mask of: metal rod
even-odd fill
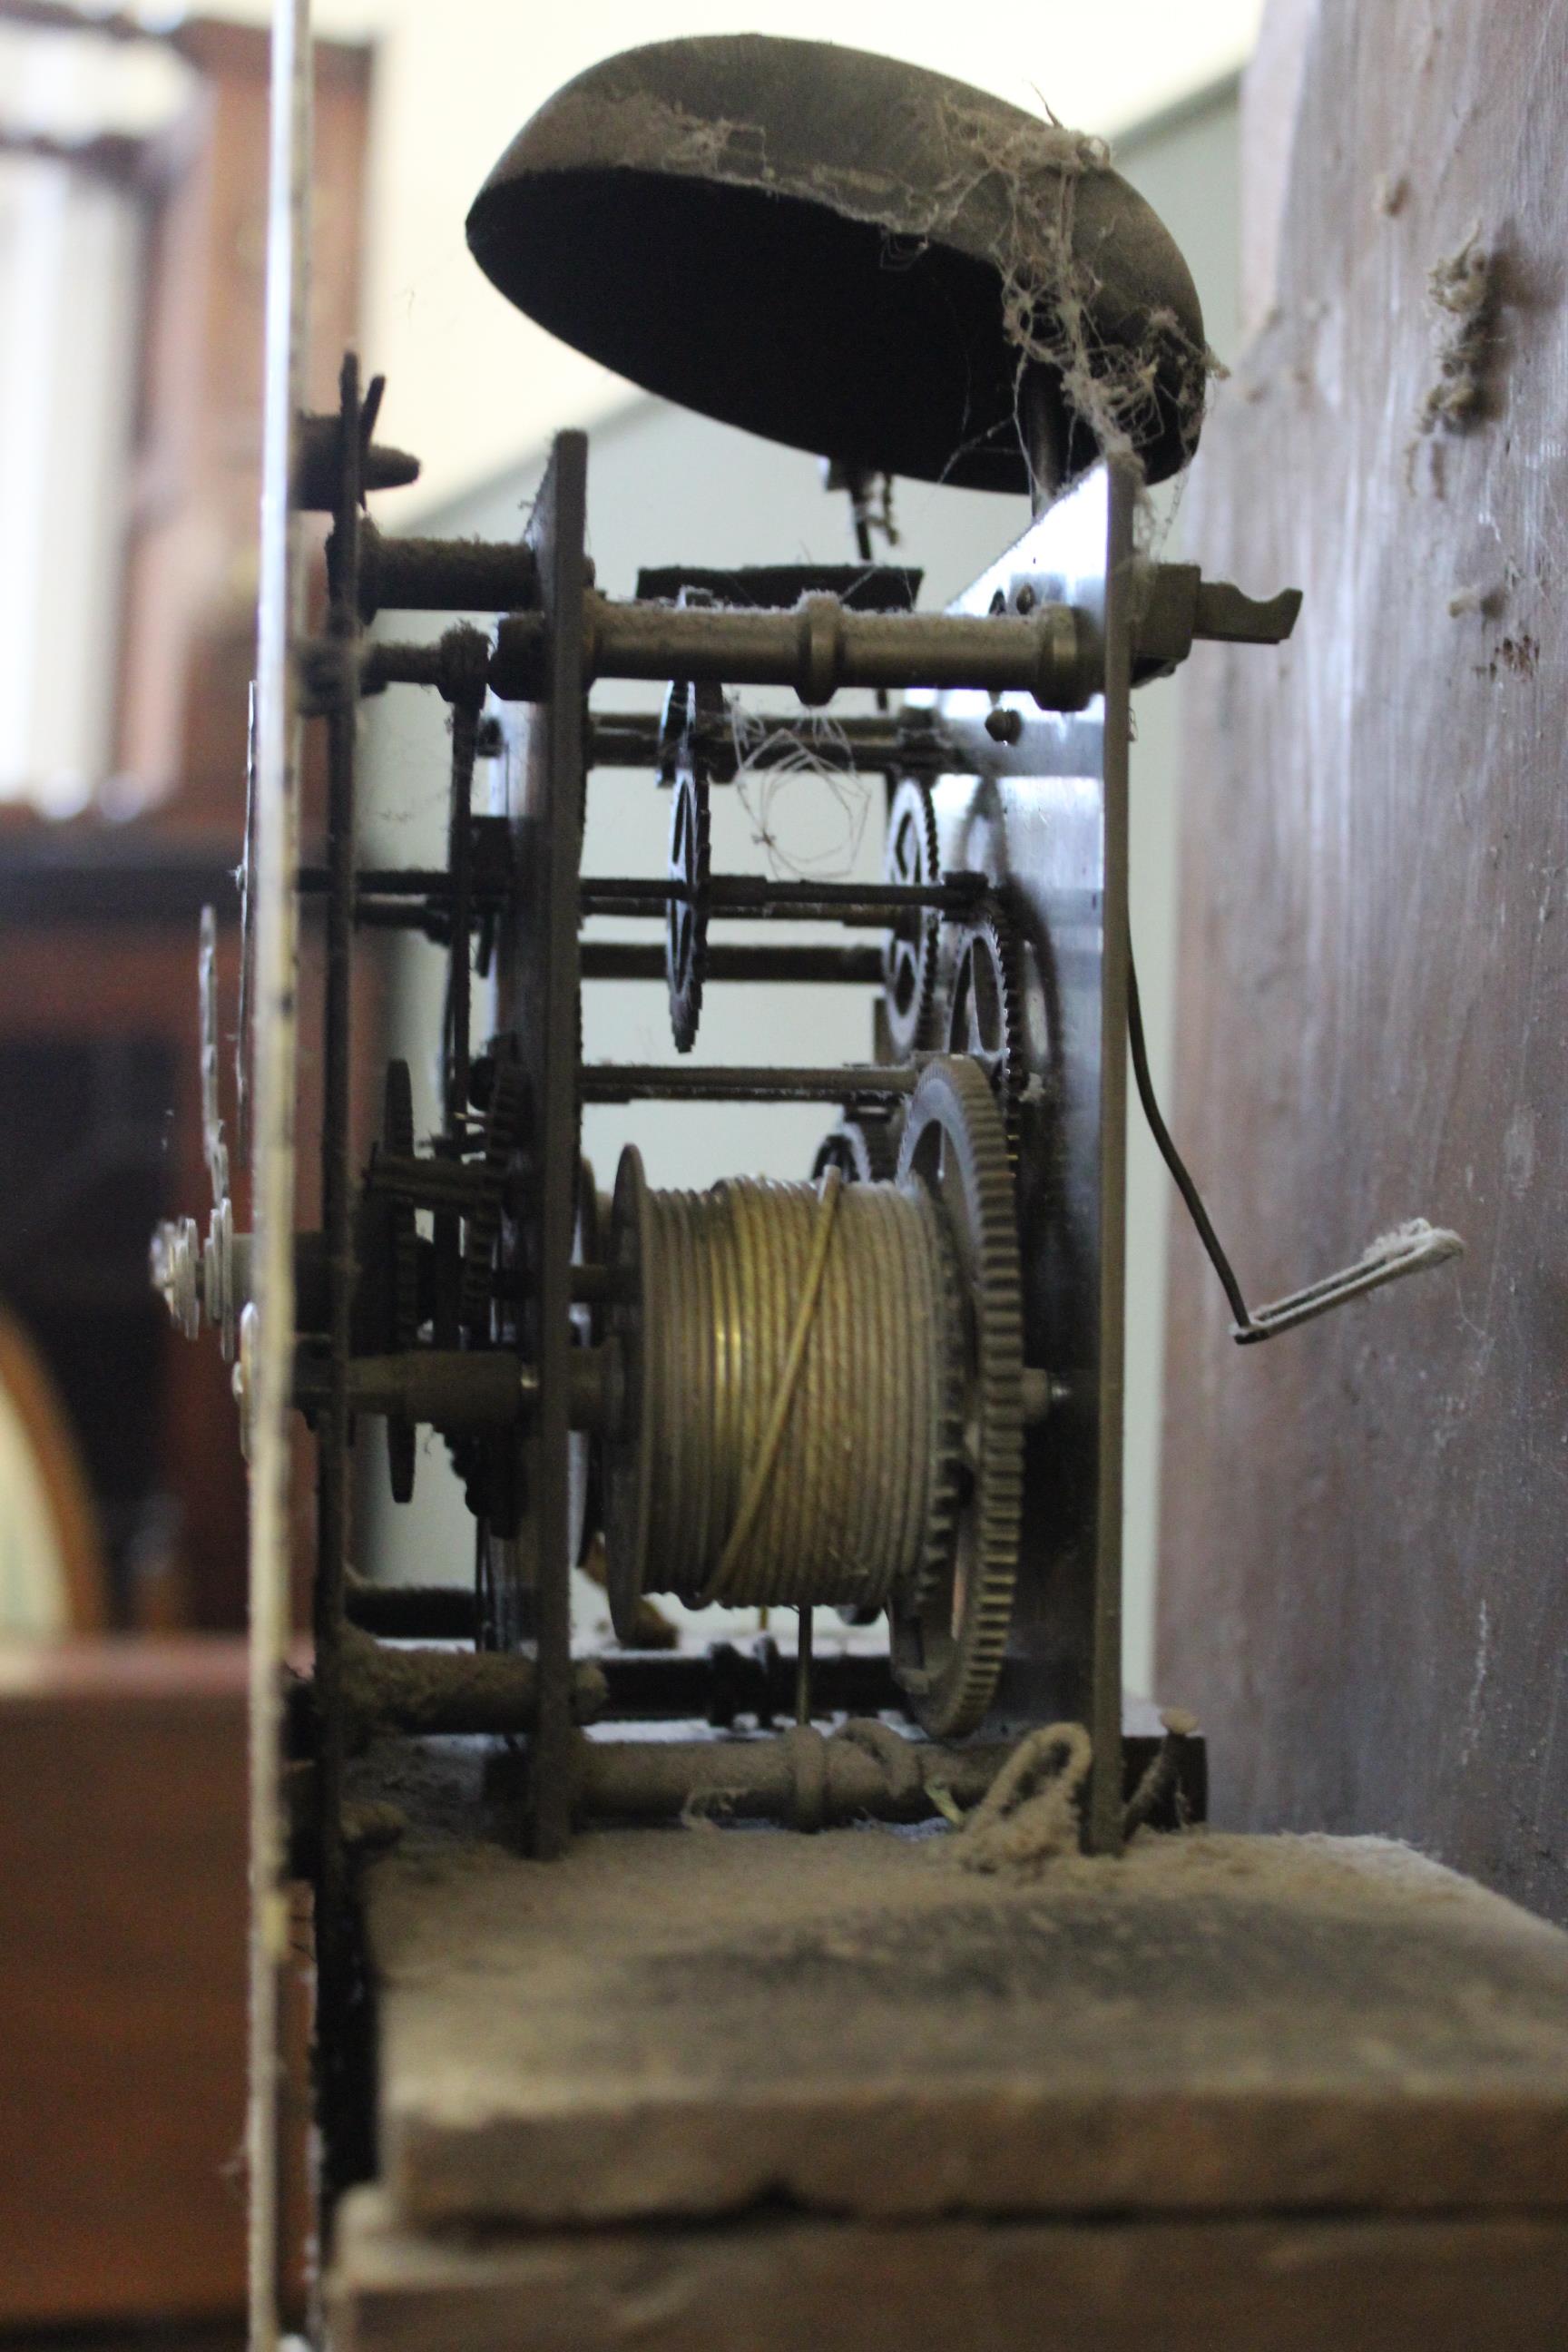
[[[877,882],[781,882],[763,876],[716,876],[704,887],[710,910],[761,912],[781,908],[794,911],[805,906],[841,909],[892,910],[931,907],[957,911],[970,908],[988,887],[983,875],[949,875],[931,885]],[[581,884],[582,897],[595,902],[593,911],[632,909],[646,906],[662,912],[669,898],[682,895],[679,887],[659,877],[585,877]]]
[[[517,1735],[532,1729],[537,1712],[538,1675],[534,1659],[518,1652],[384,1646],[365,1632],[351,1629],[346,1640],[343,1692],[349,1735],[356,1746],[387,1731],[413,1737]],[[581,1661],[573,1668],[571,1698],[573,1717],[579,1723],[597,1718],[607,1697],[603,1675],[592,1661]]]
[[[255,1084],[249,1131],[258,1317],[249,1396],[248,1717],[250,1907],[247,2154],[249,2189],[248,2296],[251,2352],[277,2352],[282,2193],[280,1989],[289,1957],[280,1742],[286,1652],[291,1630],[291,1436],[289,1387],[295,1309],[293,1253],[298,1024],[295,903],[288,881],[298,856],[300,733],[294,643],[302,602],[303,532],[289,499],[296,420],[303,404],[309,288],[310,119],[312,66],[308,0],[284,0],[272,11],[258,641],[245,862],[254,935],[240,1055]]]
[[[512,1426],[530,1412],[538,1394],[537,1375],[509,1350],[418,1348],[385,1356],[356,1356],[349,1365],[348,1400],[353,1412],[384,1414],[454,1431]],[[319,1411],[330,1398],[330,1371],[308,1346],[298,1353],[294,1396],[302,1410]]]
[[[710,916],[786,917],[791,919],[842,920],[926,907],[954,915],[971,909],[988,889],[984,876],[952,872],[931,886],[879,882],[780,882],[762,876],[717,876],[706,885],[703,893]],[[664,915],[669,901],[686,895],[679,885],[652,877],[587,877],[580,886],[580,911],[585,915]]]
[[[348,1622],[385,1639],[474,1641],[479,1629],[477,1595],[470,1586],[420,1586],[381,1584],[351,1578],[344,1595]]]
[[[1036,363],[1026,370],[1020,396],[1032,514],[1037,519],[1058,494],[1065,478],[1068,430],[1064,401],[1055,373]]]
[[[735,763],[749,770],[763,770],[800,761],[804,750],[816,763],[829,769],[935,768],[944,753],[942,739],[922,711],[907,719],[844,717],[803,738],[798,721],[736,709],[713,730],[703,730],[712,752],[728,754]],[[589,714],[589,765],[653,770],[659,764],[661,723],[655,713]]]
[[[954,870],[930,886],[879,882],[782,882],[764,876],[719,875],[705,887],[710,914],[831,920],[921,908],[959,915],[973,908],[990,887],[983,875]],[[581,913],[663,916],[671,898],[682,897],[681,887],[655,877],[587,877],[580,884]],[[360,900],[397,899],[448,901],[453,894],[453,876],[446,868],[363,868],[353,877]],[[330,875],[326,867],[301,866],[298,870],[298,887],[307,895],[321,895],[329,889]],[[476,878],[470,889],[473,906],[500,904],[505,892]]]
[[[1113,1855],[1121,1848],[1123,1794],[1114,1750],[1122,1725],[1122,1586],[1126,1254],[1127,963],[1129,953],[1129,765],[1132,577],[1132,501],[1125,476],[1111,484],[1106,510],[1101,813],[1099,986],[1100,1091],[1097,1120],[1095,1315],[1094,1559],[1089,1612],[1089,1727],[1091,1742],[1085,1838],[1090,1852]]]
[[[440,908],[411,900],[380,900],[356,898],[353,917],[356,927],[366,929],[395,930],[421,935],[434,944],[447,948],[452,933],[451,917]]]
[[[642,1099],[840,1102],[853,1099],[898,1097],[912,1093],[920,1072],[904,1066],[847,1066],[805,1068],[760,1066],[694,1068],[677,1066],[589,1065],[582,1069],[582,1098],[584,1103],[626,1103]]]
[[[851,514],[852,532],[858,560],[868,567],[872,561],[871,528],[872,524],[871,490],[871,474],[865,468],[848,469],[847,478]],[[883,475],[885,502],[882,519],[890,545],[896,538],[891,520],[890,500],[891,476]],[[885,713],[889,706],[886,688],[879,687],[876,690],[876,704],[879,713]]]
[[[705,976],[711,982],[881,984],[884,976],[882,951],[876,947],[723,945],[709,944]],[[666,979],[665,950],[661,945],[589,940],[581,946],[581,968],[584,980],[656,981],[662,984]]]
[[[743,1649],[727,1642],[711,1644],[704,1654],[606,1652],[598,1660],[607,1685],[606,1720],[694,1720],[726,1728],[746,1716],[763,1727],[789,1715],[793,1706],[795,1662],[766,1634]],[[814,1702],[822,1714],[869,1715],[900,1709],[903,1700],[885,1654],[830,1652],[813,1659]]]
[[[797,1612],[797,1641],[795,1670],[795,1708],[796,1726],[808,1726],[812,1719],[812,1683],[814,1622],[812,1608],[803,1605]]]
[[[372,523],[363,522],[359,611],[367,623],[381,610],[395,609],[494,614],[534,607],[539,600],[538,562],[531,548],[523,542],[382,535]]]
[[[578,1738],[575,1752],[576,1801],[583,1812],[635,1821],[675,1818],[707,1810],[717,1815],[778,1820],[805,1831],[863,1818],[911,1822],[977,1804],[1015,1750],[1010,1743],[977,1742],[952,1748],[862,1718],[841,1734],[824,1736],[812,1726],[795,1726],[782,1735],[686,1742]],[[1173,1773],[1152,1792],[1144,1822],[1151,1830],[1172,1830],[1206,1818],[1206,1747],[1201,1734],[1180,1738]],[[1137,1793],[1161,1750],[1160,1738],[1131,1734],[1110,1757],[1110,1770],[1119,1809]]]
[[[507,950],[498,1005],[503,1026],[524,1031],[521,1051],[533,1087],[531,1142],[537,1155],[521,1244],[536,1323],[541,1398],[521,1460],[529,1509],[517,1570],[533,1584],[533,1635],[540,1675],[539,1718],[530,1750],[523,1822],[530,1850],[542,1860],[565,1852],[571,1835],[573,1729],[570,1701],[572,1612],[567,1463],[571,1343],[570,1273],[576,1218],[577,1153],[576,1077],[581,1057],[580,998],[576,971],[577,891],[581,870],[584,773],[581,619],[586,598],[585,438],[569,432],[559,436],[529,525],[539,555],[548,658],[538,682],[550,710],[510,813],[523,819],[531,850],[521,877],[531,942]]]
[[[355,888],[362,893],[382,897],[442,895],[450,889],[450,876],[446,868],[363,868],[353,875]],[[329,872],[325,866],[301,866],[297,872],[297,885],[301,893],[311,895],[324,893],[330,887]]]
[[[321,1199],[326,1257],[329,1352],[327,1394],[317,1427],[317,1550],[313,1614],[318,1758],[316,1936],[323,2057],[319,2084],[328,2179],[351,2178],[357,2160],[352,2037],[347,2029],[353,2005],[354,1964],[342,1822],[344,1739],[342,1676],[342,1602],[348,1543],[350,1412],[349,1381],[354,1284],[352,1108],[353,1006],[352,978],[357,695],[336,693],[329,706],[326,837],[328,879],[322,1023]],[[340,382],[341,460],[336,519],[341,570],[327,620],[328,636],[346,646],[357,635],[357,535],[360,512],[361,401],[357,357],[344,357]]]
[[[377,642],[365,647],[359,669],[361,691],[374,694],[392,683],[442,687],[447,678],[447,661],[440,640],[430,642]]]
[[[1072,607],[1043,604],[1029,614],[872,614],[848,611],[832,596],[807,595],[790,612],[678,607],[661,604],[616,603],[591,592],[584,599],[584,681],[608,677],[790,685],[809,708],[826,704],[841,687],[870,687],[1029,692],[1043,709],[1081,709],[1098,687],[1100,661]]]
[[[765,1726],[790,1711],[795,1662],[765,1635],[744,1648],[728,1642],[714,1643],[702,1652],[611,1650],[595,1661],[607,1687],[604,1714],[609,1719],[699,1721],[725,1728],[743,1716]],[[346,1598],[348,1622],[385,1640],[474,1642],[479,1622],[477,1595],[471,1586],[385,1586],[355,1580],[350,1582]],[[824,1714],[869,1715],[899,1709],[902,1698],[885,1654],[829,1651],[813,1658],[815,1701]]]
[[[808,595],[791,612],[678,607],[660,603],[613,603],[590,590],[583,599],[581,685],[605,677],[792,687],[808,708],[823,707],[840,688],[856,687],[1028,693],[1043,710],[1081,710],[1101,685],[1104,657],[1088,618],[1065,604],[1042,604],[1028,614],[877,614],[847,610],[834,596]],[[536,702],[546,695],[552,658],[550,633],[541,612],[512,612],[499,622],[488,682],[502,699]],[[362,690],[373,693],[392,683],[440,684],[447,674],[439,647],[382,642],[367,649],[358,672]]]
[[[446,1008],[446,1123],[448,1135],[455,1135],[468,1108],[471,1015],[472,889],[472,789],[482,697],[468,696],[453,706],[448,844],[450,905],[447,990]]]
[[[670,1818],[706,1809],[725,1816],[781,1820],[799,1829],[816,1829],[865,1817],[907,1821],[927,1818],[940,1810],[931,1792],[937,1786],[963,1810],[977,1804],[1012,1751],[1004,1742],[952,1749],[889,1731],[880,1754],[870,1745],[797,1726],[783,1736],[700,1742],[607,1740],[580,1737],[575,1752],[578,1807],[590,1814],[632,1820]]]

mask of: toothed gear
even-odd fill
[[[1016,1165],[1020,1106],[1028,1077],[1022,945],[1014,926],[999,906],[992,901],[960,934],[949,999],[947,1052],[969,1057],[984,1074],[1001,1114],[1011,1160]]]
[[[417,1229],[413,1204],[400,1199],[395,1202],[394,1265],[395,1328],[397,1347],[409,1348],[416,1341],[419,1321]],[[416,1147],[411,1076],[407,1061],[397,1059],[388,1064],[384,1087],[383,1138],[388,1154],[404,1159],[413,1158]]]
[[[889,1121],[857,1121],[846,1119],[829,1130],[817,1150],[810,1174],[818,1182],[829,1168],[837,1168],[845,1181],[877,1182],[891,1181],[896,1173],[898,1160],[898,1135]]]
[[[900,1612],[907,1618],[919,1617],[942,1592],[952,1564],[959,1523],[962,1485],[966,1465],[964,1445],[967,1379],[964,1347],[958,1344],[931,1351],[931,1377],[939,1389],[938,1433],[922,1557],[914,1576],[900,1599]],[[941,1328],[950,1334],[963,1335],[967,1328],[963,1286],[957,1250],[944,1217],[937,1219],[942,1298]],[[920,1176],[910,1176],[908,1183],[920,1183]]]
[[[964,1421],[966,1381],[963,1347],[956,1339],[966,1328],[963,1288],[956,1251],[943,1216],[934,1219],[942,1302],[934,1328],[955,1338],[955,1343],[929,1349],[929,1376],[937,1392],[931,1484],[921,1559],[900,1595],[893,1615],[918,1616],[940,1591],[952,1567],[964,1469]],[[837,1611],[843,1622],[864,1625],[874,1622],[883,1610],[859,1608],[841,1604]],[[820,1179],[827,1149],[847,1133],[860,1134],[849,1122],[826,1138],[815,1173]],[[845,1173],[845,1181],[892,1181],[896,1178],[897,1151],[883,1178]],[[906,1188],[921,1184],[919,1176],[910,1177]]]
[[[385,1207],[390,1249],[393,1306],[392,1336],[395,1349],[402,1351],[416,1345],[418,1329],[418,1242],[416,1213],[410,1202],[392,1197]],[[410,1069],[405,1060],[395,1059],[388,1063],[384,1087],[383,1144],[390,1156],[411,1159],[415,1150],[414,1116]],[[417,1431],[408,1420],[387,1415],[385,1427],[389,1480],[395,1502],[411,1501],[415,1484]]]
[[[595,1445],[588,1431],[572,1430],[568,1442],[568,1533],[571,1559],[582,1566],[601,1528],[603,1517],[602,1484],[597,1468]],[[605,1241],[601,1214],[601,1201],[591,1163],[580,1158],[573,1258],[574,1266],[598,1266],[605,1262]],[[576,1346],[586,1348],[595,1345],[601,1336],[602,1316],[595,1305],[575,1301],[569,1311]]]
[[[933,907],[901,909],[889,928],[884,950],[884,999],[889,1037],[895,1058],[901,1060],[931,1045],[940,930],[939,914]],[[900,783],[889,812],[884,862],[885,878],[891,883],[930,889],[941,879],[939,838],[931,796],[924,784],[911,778]]]
[[[959,1738],[979,1727],[989,1707],[1008,1641],[1013,1612],[1023,1496],[1022,1301],[1013,1180],[1002,1121],[984,1075],[968,1057],[943,1056],[928,1064],[911,1098],[899,1167],[899,1183],[923,1182],[944,1210],[960,1285],[967,1294],[973,1336],[957,1457],[969,1475],[969,1494],[957,1504],[954,1535],[944,1562],[893,1603],[893,1669],[921,1725],[933,1738]]]
[[[460,1318],[472,1338],[482,1342],[489,1338],[489,1318],[494,1289],[496,1252],[500,1235],[507,1175],[513,1155],[521,1143],[523,1077],[520,1064],[498,1057],[485,1118],[485,1144],[476,1196],[466,1214]]]
[[[673,790],[667,878],[680,890],[667,901],[666,972],[672,1034],[678,1052],[689,1052],[698,1035],[707,963],[710,848],[709,733],[724,712],[722,690],[716,683],[672,686],[666,708],[663,734],[665,772]]]

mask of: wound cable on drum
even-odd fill
[[[819,1211],[801,1305],[763,1438],[749,1475],[741,1507],[731,1530],[713,1577],[715,1588],[726,1587],[743,1551],[766,1495],[814,1321],[835,1224],[835,1211],[843,1184],[840,1170],[831,1166],[824,1173]]]
[[[922,1184],[838,1182],[827,1187],[735,1178],[705,1193],[649,1192],[640,1308],[643,1337],[640,1447],[647,1500],[640,1591],[670,1591],[693,1605],[884,1607],[894,1591],[918,1578],[947,1524],[956,1349],[963,1345],[940,1211]]]

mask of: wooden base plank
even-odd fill
[[[798,2208],[874,2216],[1527,2208],[1568,2205],[1568,1937],[1405,1849],[1375,1839],[1142,1839],[1122,1862],[1057,1861],[1030,1881],[976,1876],[957,1866],[952,1838],[915,1839],[869,1828],[809,1838],[740,1829],[591,1832],[560,1863],[535,1864],[466,1836],[415,1836],[370,1874],[368,1924],[380,1998],[383,2176],[405,2226],[596,2223],[722,2214],[781,2197]]]
[[[1093,2223],[930,2221],[913,2225],[777,2218],[718,2229],[593,2231],[452,2243],[397,2231],[376,2192],[357,2192],[345,2206],[329,2303],[335,2352],[1324,2352],[1324,2347],[1377,2347],[1377,2352],[1555,2352],[1568,2336],[1568,2221],[1519,2217]]]

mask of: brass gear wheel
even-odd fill
[[[959,1461],[968,1475],[968,1492],[957,1503],[954,1536],[938,1572],[926,1572],[914,1591],[895,1596],[892,1613],[894,1670],[917,1719],[932,1738],[956,1738],[977,1728],[988,1710],[1007,1644],[1012,1620],[1023,1497],[1023,1339],[1021,1277],[1013,1177],[1000,1114],[983,1070],[967,1056],[943,1056],[928,1064],[911,1097],[899,1166],[899,1182],[923,1181],[944,1210],[961,1285],[970,1304],[972,1345],[960,1412]]]
[[[1022,944],[1013,924],[994,900],[959,932],[949,997],[947,1052],[969,1057],[984,1074],[1003,1120],[1010,1157],[1016,1165],[1018,1144],[1019,1108],[1028,1079]]]
[[[678,1052],[689,1052],[698,1035],[706,971],[710,868],[710,761],[706,737],[724,711],[722,690],[716,683],[672,686],[666,706],[663,730],[663,765],[672,791],[668,877],[676,889],[667,902],[666,972],[671,1029]]]
[[[884,950],[884,1001],[889,1039],[895,1059],[902,1060],[931,1045],[941,922],[936,908],[916,907],[900,910],[889,928]],[[940,879],[940,847],[934,809],[929,789],[915,778],[901,782],[889,810],[884,861],[885,879],[897,885],[931,888]]]
[[[495,1257],[500,1236],[508,1171],[522,1136],[523,1076],[520,1064],[499,1057],[495,1062],[489,1100],[486,1109],[483,1156],[476,1170],[476,1192],[465,1217],[460,1318],[471,1339],[482,1344],[490,1338],[489,1321],[495,1282]]]
[[[602,1490],[595,1444],[588,1432],[573,1430],[568,1440],[568,1519],[570,1556],[574,1565],[582,1566],[601,1528],[603,1515]],[[604,1264],[606,1243],[603,1199],[596,1188],[594,1171],[588,1160],[580,1158],[573,1256],[574,1266],[596,1267]],[[587,1349],[601,1338],[602,1313],[596,1307],[578,1301],[569,1309],[574,1344]]]
[[[919,1608],[935,1588],[951,1557],[956,1521],[963,1434],[963,1386],[959,1366],[949,1350],[933,1357],[931,1377],[941,1391],[931,1496],[926,1525],[924,1555],[906,1598],[907,1605]],[[819,1185],[829,1169],[837,1169],[845,1183],[890,1183],[898,1178],[900,1130],[890,1120],[845,1120],[826,1133],[812,1165],[812,1181]],[[944,1303],[942,1328],[953,1332],[963,1329],[963,1311],[955,1254],[944,1236],[941,1236],[942,1278]],[[870,1625],[882,1614],[882,1608],[839,1604],[837,1612],[845,1624]]]
[[[416,1346],[419,1323],[419,1248],[415,1207],[406,1200],[391,1196],[384,1204],[391,1276],[391,1339],[399,1353]],[[415,1129],[411,1076],[407,1061],[395,1058],[388,1063],[384,1084],[383,1145],[389,1155],[406,1160],[415,1155]],[[413,1422],[389,1414],[384,1422],[389,1482],[395,1502],[410,1502],[415,1486],[417,1430]]]

